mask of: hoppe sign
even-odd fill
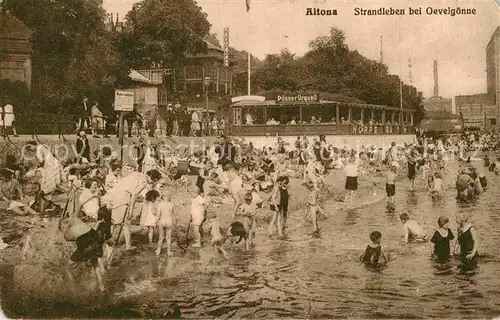
[[[307,95],[303,95],[299,94],[294,96],[281,95],[277,95],[275,99],[276,103],[306,103],[319,102],[319,98],[318,94]]]

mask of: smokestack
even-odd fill
[[[434,60],[434,68],[433,66],[434,72],[434,97],[438,97],[439,96],[438,83],[438,71],[437,60]]]

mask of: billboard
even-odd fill
[[[127,111],[125,112],[133,111],[134,107],[134,92],[119,90],[115,90],[115,97],[114,110],[117,111]]]

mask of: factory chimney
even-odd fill
[[[433,68],[434,70],[434,92],[433,96],[435,97],[439,97],[438,80],[438,71],[437,60],[434,60]]]

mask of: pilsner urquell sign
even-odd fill
[[[277,95],[276,99],[276,103],[302,103],[319,102],[319,97],[317,94],[309,95],[305,95],[297,94],[299,95],[291,96],[281,95]]]

